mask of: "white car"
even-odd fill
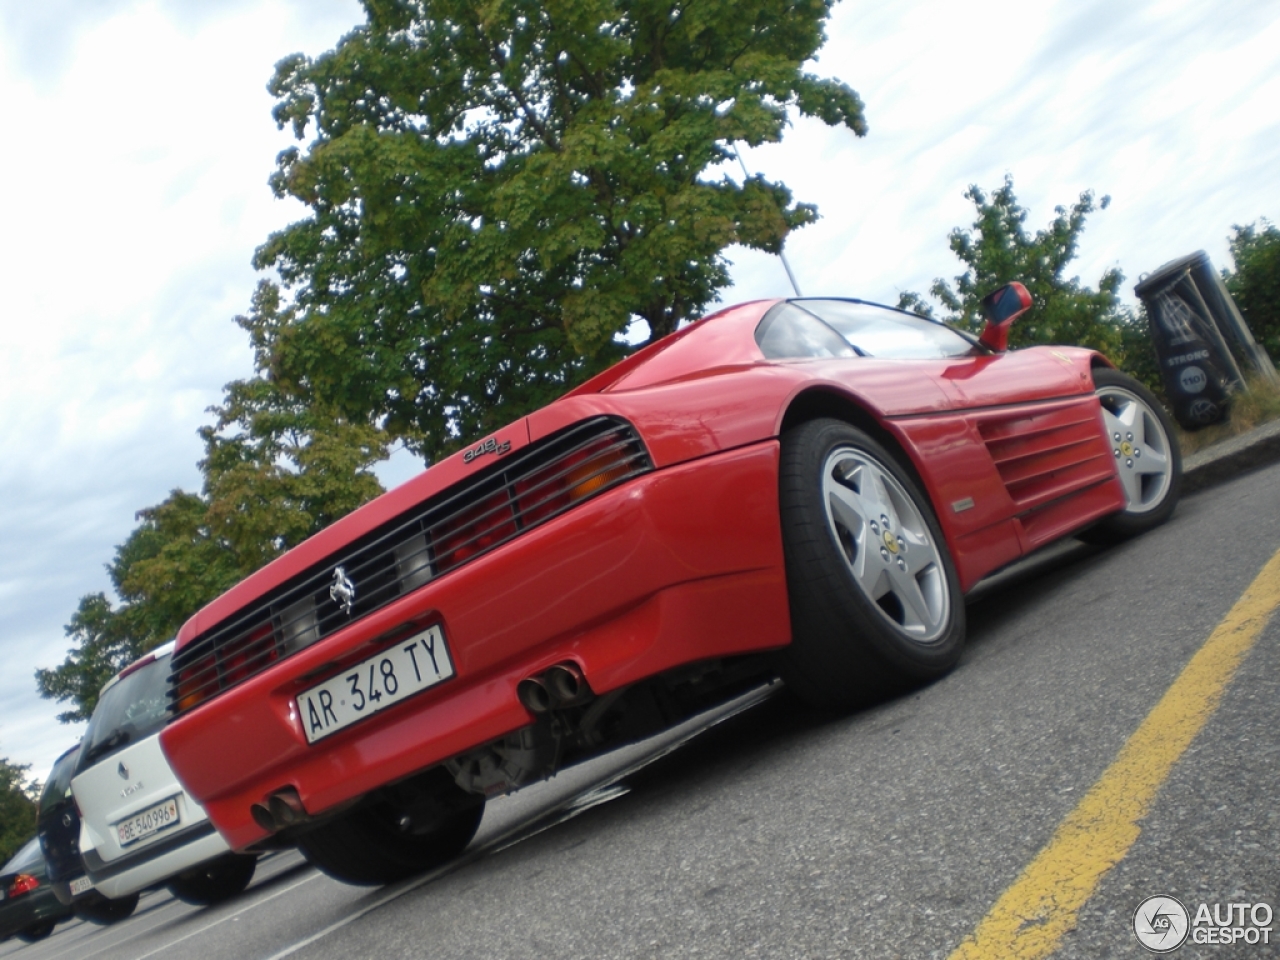
[[[71,788],[81,815],[80,850],[87,878],[99,893],[110,899],[123,898],[149,887],[166,884],[175,897],[192,904],[208,904],[235,896],[247,887],[255,870],[256,856],[233,854],[200,805],[186,794],[161,750],[159,734],[168,717],[168,681],[173,643],[167,643],[138,660],[109,681],[103,688],[84,736]]]

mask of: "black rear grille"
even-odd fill
[[[169,700],[175,715],[255,675],[281,659],[572,508],[576,504],[653,468],[651,460],[634,428],[615,417],[598,417],[575,425],[529,447],[429,499],[330,556],[230,618],[203,633],[173,655]],[[340,580],[353,586],[353,596],[344,597]]]

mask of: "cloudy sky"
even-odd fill
[[[60,663],[69,648],[63,628],[82,594],[110,589],[104,566],[135,525],[135,513],[177,488],[198,489],[199,427],[227,381],[250,374],[250,350],[231,317],[246,310],[255,280],[249,258],[269,232],[301,216],[300,208],[272,198],[265,184],[276,153],[290,142],[273,124],[265,85],[277,60],[291,52],[322,53],[363,18],[356,0],[0,0],[0,180],[5,186],[0,254],[0,753],[41,777],[81,730],[56,724],[57,706],[35,696],[33,671]],[[1167,261],[1202,248],[1224,266],[1231,225],[1280,216],[1280,0],[984,0],[844,1],[836,7],[817,72],[838,77],[862,94],[871,132],[861,140],[807,121],[796,125],[782,145],[743,152],[748,167],[789,183],[799,198],[819,205],[823,220],[793,236],[787,251],[803,292],[850,294],[890,302],[960,268],[946,246],[947,232],[973,219],[964,191],[971,182],[994,190],[1009,173],[1036,229],[1088,188],[1113,200],[1090,220],[1075,271],[1092,286],[1107,267],[1120,266],[1131,282]],[[726,301],[787,294],[785,272],[773,259],[741,252]],[[386,482],[405,478],[416,466],[402,457],[387,467]]]

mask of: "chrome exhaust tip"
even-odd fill
[[[250,812],[253,819],[258,826],[269,833],[275,833],[277,829],[274,818],[266,805],[259,803],[253,803],[250,808]]]
[[[309,817],[296,788],[287,787],[277,791],[268,798],[267,805],[268,813],[275,825],[277,831],[306,821]]]
[[[532,713],[539,714],[548,712],[553,707],[553,695],[548,685],[542,677],[535,676],[524,679],[517,686],[517,695],[522,705]]]
[[[563,663],[551,667],[545,672],[546,681],[554,696],[557,706],[572,706],[583,702],[592,696],[591,690],[580,668],[574,663]]]

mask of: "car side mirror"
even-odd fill
[[[1015,281],[1002,286],[986,296],[981,303],[981,311],[988,322],[980,337],[980,342],[994,352],[1003,352],[1007,350],[1008,333],[1014,321],[1032,306],[1033,300],[1029,292],[1023,284]]]

